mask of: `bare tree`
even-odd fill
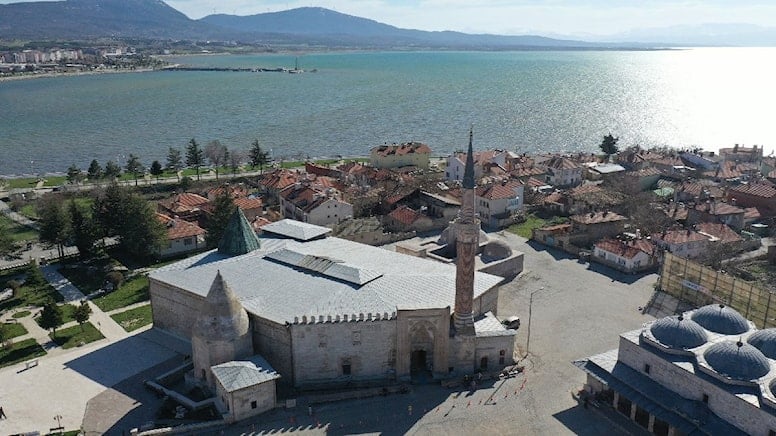
[[[210,162],[214,166],[216,174],[216,180],[218,180],[219,172],[219,168],[226,163],[228,152],[226,146],[222,145],[219,140],[214,140],[209,142],[206,146],[204,150],[204,155]]]
[[[245,153],[239,150],[233,150],[229,152],[228,163],[231,169],[234,177],[245,159]]]

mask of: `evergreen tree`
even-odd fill
[[[64,245],[71,235],[71,225],[69,217],[60,199],[50,196],[43,199],[38,205],[38,209],[40,232],[40,238],[42,241],[57,245],[58,251],[60,257],[64,255]]]
[[[138,184],[138,174],[144,171],[144,167],[140,162],[138,157],[133,154],[130,154],[125,168],[127,173],[132,174],[135,182],[135,186],[139,185]]]
[[[87,259],[96,256],[96,243],[100,235],[100,231],[97,224],[90,213],[82,206],[72,200],[69,205],[69,212],[71,224],[73,242],[78,249],[81,259]]]
[[[107,236],[116,236],[119,240],[121,248],[134,257],[139,259],[156,257],[166,241],[166,229],[156,217],[155,211],[145,199],[116,184],[112,184],[95,202],[95,214],[97,220]]]
[[[78,184],[83,180],[84,176],[82,170],[74,164],[68,168],[66,178],[69,184]]]
[[[102,230],[102,235],[107,236],[115,236],[124,225],[126,217],[124,214],[124,206],[127,202],[129,197],[129,191],[114,182],[107,187],[103,193],[96,198],[93,207],[93,215]]]
[[[208,218],[206,229],[207,231],[205,239],[207,248],[213,248],[217,247],[231,216],[237,208],[232,197],[226,188],[223,192],[217,195],[212,204],[212,213]]]
[[[150,174],[156,177],[158,184],[159,178],[163,173],[164,172],[161,164],[158,160],[154,160],[150,168]]]
[[[113,180],[121,175],[121,168],[116,163],[111,160],[106,163],[105,169],[103,174],[107,178]]]
[[[81,327],[82,331],[84,330],[84,325],[89,319],[92,313],[92,309],[84,299],[79,306],[77,306],[73,313],[74,319],[78,322]]]
[[[260,167],[260,171],[263,172],[263,167],[269,163],[269,156],[268,152],[264,151],[260,145],[258,139],[255,139],[252,144],[249,153],[249,159],[252,169],[258,166]]]
[[[180,150],[172,147],[169,147],[167,158],[166,167],[167,171],[174,171],[177,177],[180,182],[180,177],[179,172],[183,167],[182,159]]]
[[[200,179],[200,167],[204,164],[204,159],[203,152],[199,145],[194,138],[192,138],[186,148],[186,165],[193,166],[196,170],[197,181],[201,180]]]
[[[213,140],[207,144],[204,150],[204,156],[208,159],[215,169],[216,175],[216,181],[218,181],[220,167],[225,164],[228,157],[228,152],[227,147],[223,145],[217,140]]]
[[[39,288],[44,286],[48,284],[39,266],[32,260],[30,260],[26,268],[26,276],[24,284],[27,286],[34,288]]]
[[[14,248],[14,242],[10,235],[9,229],[7,227],[4,222],[0,222],[0,256],[4,256],[12,252]]]
[[[87,176],[90,181],[95,181],[103,177],[103,170],[102,168],[96,159],[91,161],[91,162],[87,172]]]
[[[619,152],[619,150],[617,146],[618,138],[614,137],[610,134],[604,136],[601,144],[600,145],[601,150],[607,155],[607,159],[610,156]]]
[[[57,328],[63,324],[63,314],[61,309],[54,301],[49,301],[44,306],[39,318],[38,322],[41,327],[48,330],[52,330],[55,334]]]

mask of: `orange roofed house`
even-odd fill
[[[378,168],[395,168],[407,166],[415,166],[426,170],[429,166],[431,150],[428,145],[418,142],[409,142],[398,145],[383,145],[372,148],[370,152],[370,162],[373,167]]]
[[[158,212],[156,215],[158,221],[162,223],[166,228],[167,244],[159,253],[161,257],[168,257],[186,253],[194,252],[199,250],[205,248],[205,237],[206,231],[195,223],[189,222],[179,218],[171,218]]]
[[[608,238],[594,244],[594,248],[592,256],[598,262],[624,272],[633,273],[644,271],[654,268],[657,264],[657,259],[655,255],[655,247],[651,242],[644,239],[637,239],[629,241]]]

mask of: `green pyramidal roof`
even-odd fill
[[[241,210],[237,208],[230,218],[223,235],[218,245],[218,252],[223,254],[232,255],[232,256],[245,254],[260,248],[260,244],[256,235],[247,219]]]

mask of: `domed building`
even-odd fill
[[[646,323],[640,329],[619,334],[619,348],[573,362],[587,374],[585,390],[609,401],[612,407],[656,435],[702,434],[717,435],[776,435],[776,329],[756,330],[753,324],[730,307],[713,304],[675,316],[670,316]]]

